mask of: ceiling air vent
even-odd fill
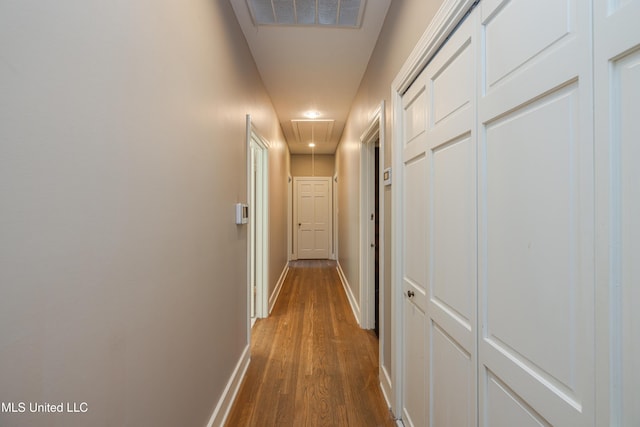
[[[354,28],[360,27],[366,0],[247,0],[253,20],[256,25],[269,25],[328,26]]]
[[[332,132],[334,124],[334,120],[330,119],[310,120],[303,120],[293,119],[291,122],[295,135],[299,143],[305,144],[310,142],[323,144],[329,142],[332,136]]]

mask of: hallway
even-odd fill
[[[252,330],[251,361],[243,384],[228,419],[227,426],[390,426],[395,425],[378,386],[378,341],[373,332],[362,330],[356,323],[343,290],[333,261],[297,261],[292,263],[278,300],[269,318],[258,320]]]
[[[640,426],[640,130],[640,0],[330,0],[358,15],[350,28],[336,28],[339,14],[321,24],[318,5],[310,27],[287,24],[280,0],[102,1],[0,1],[0,402],[0,427],[94,427],[355,426],[395,425],[387,409],[406,427],[480,427],[540,425],[561,427]],[[327,181],[328,206],[301,202],[321,218],[310,232],[297,213],[295,180]],[[299,262],[299,235],[306,233],[322,244],[303,247],[335,261]],[[252,20],[250,7],[273,12],[272,23]],[[271,315],[251,328],[252,294],[257,316]],[[30,411],[30,407],[64,407],[84,410]],[[371,334],[378,307],[379,339]],[[252,140],[262,153],[251,158]]]

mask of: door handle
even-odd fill
[[[415,293],[413,291],[409,290],[407,291],[407,295],[409,298],[413,298],[415,295]]]
[[[301,224],[301,223],[299,223],[298,225],[300,228]]]

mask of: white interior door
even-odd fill
[[[404,387],[403,422],[408,426],[473,426],[477,423],[476,320],[476,296],[477,282],[476,259],[476,143],[475,118],[475,28],[473,15],[457,31],[403,97],[405,146],[404,151],[403,198],[404,284]]]
[[[479,317],[482,327],[479,343],[479,419],[482,426],[589,426],[594,424],[594,276],[593,272],[594,230],[591,41],[590,2],[575,0],[488,0],[480,2],[482,24],[479,29],[481,39],[478,108],[479,130]]]
[[[295,197],[294,213],[296,232],[296,250],[298,259],[328,259],[330,252],[331,220],[331,178],[312,178],[294,177]]]
[[[596,267],[598,288],[597,324],[598,374],[597,400],[598,413],[597,425],[626,426],[640,426],[640,314],[637,305],[640,300],[640,156],[640,29],[640,0],[596,0],[595,5],[595,62],[596,138],[596,196],[598,235],[599,236]]]
[[[249,258],[250,300],[250,311],[252,319],[261,318],[268,316],[267,301],[268,261],[268,150],[266,144],[256,133],[252,131],[249,147],[249,172],[248,176],[249,186]]]
[[[257,241],[257,224],[256,220],[257,204],[256,183],[257,179],[256,162],[256,145],[252,140],[250,143],[250,154],[249,189],[249,216],[250,220],[249,227],[249,258],[250,280],[250,315],[252,320],[256,320],[256,296],[257,292],[256,279],[257,267],[256,263]]]

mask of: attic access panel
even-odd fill
[[[255,25],[332,26],[346,28],[356,28],[360,27],[365,6],[366,0],[246,0]]]

